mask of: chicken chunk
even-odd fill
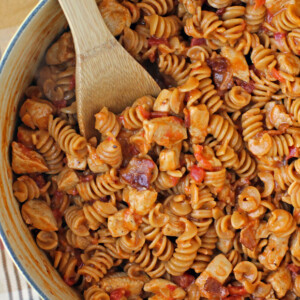
[[[264,250],[262,254],[260,254],[258,258],[260,262],[263,266],[269,270],[276,270],[279,266],[288,249],[288,246],[289,236],[285,237],[279,238],[272,234],[269,238],[268,244]]]
[[[154,189],[146,190],[140,190],[140,191],[129,187],[129,188],[123,190],[123,200],[128,203],[130,208],[140,215],[145,215],[149,213],[155,202],[157,198],[157,193]]]
[[[172,171],[178,169],[180,166],[180,159],[181,147],[181,143],[176,145],[170,149],[165,149],[160,152],[159,157],[159,167],[160,171]]]
[[[99,4],[99,8],[102,16],[105,22],[111,33],[115,36],[120,35],[126,26],[129,27],[131,24],[131,16],[127,8],[118,3],[116,0],[104,0]]]
[[[209,121],[209,112],[205,104],[201,104],[197,106],[192,106],[188,108],[189,116],[189,131],[191,135],[192,139],[192,142],[196,144],[201,143],[203,143],[207,134],[207,129]]]
[[[32,150],[28,148],[22,144],[21,143],[13,142],[12,145],[12,168],[14,172],[18,174],[29,173],[36,173],[36,172],[40,173],[49,171],[45,161],[41,155],[35,151]]]
[[[151,120],[146,120],[143,125],[145,132],[145,136],[146,140],[150,143],[155,142],[158,144],[167,148],[170,148],[187,138],[187,133],[186,129],[183,125],[182,120],[176,117],[170,116],[172,117],[167,117],[155,118]]]
[[[58,230],[57,222],[50,208],[47,204],[46,202],[39,200],[28,200],[22,207],[22,211],[21,209],[23,220],[28,224],[29,224],[38,229],[46,231],[54,231]]]
[[[287,292],[290,288],[292,283],[292,280],[290,272],[287,268],[282,266],[283,267],[278,268],[276,271],[271,273],[267,278],[267,282],[271,283],[272,287],[276,293],[277,297],[281,299],[283,297],[284,297]]]
[[[24,124],[33,129],[39,128],[40,129],[48,129],[48,120],[50,115],[54,112],[54,108],[50,102],[45,100],[40,100],[27,99],[23,104],[20,110],[19,114],[21,119]]]
[[[18,128],[17,137],[17,141],[22,144],[31,149],[35,148],[32,140],[32,136],[34,132],[34,131],[30,129],[25,127],[26,126],[19,126]]]
[[[66,168],[60,172],[57,179],[58,190],[63,191],[67,191],[73,189],[79,183],[79,179],[76,173],[73,169]]]

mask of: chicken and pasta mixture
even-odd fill
[[[151,70],[162,89],[158,96],[146,95],[134,101],[118,115],[101,106],[95,117],[95,127],[99,132],[99,137],[85,138],[79,134],[76,114],[75,75],[75,53],[71,33],[67,30],[50,46],[31,86],[27,87],[20,111],[16,138],[12,145],[13,192],[21,207],[21,213],[39,248],[47,252],[49,258],[66,283],[80,291],[84,300],[111,299],[193,300],[206,299],[241,300],[283,299],[293,300],[300,296],[300,179],[300,2],[289,0],[102,0],[98,6],[111,32],[135,59]]]

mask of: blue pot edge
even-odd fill
[[[16,33],[13,37],[5,51],[1,60],[0,61],[0,76],[6,63],[6,62],[13,49],[14,46],[18,40],[25,29],[33,18],[48,1],[49,0],[41,0],[31,12],[24,21],[19,28]],[[12,249],[5,233],[1,224],[0,225],[0,235],[5,246],[14,262],[23,275],[33,288],[38,292],[39,296],[46,300],[50,300],[39,287],[27,272],[24,268]]]

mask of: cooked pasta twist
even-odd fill
[[[84,261],[84,266],[82,267],[78,270],[78,274],[84,276],[86,281],[88,282],[92,282],[96,283],[100,281],[111,267],[113,266],[114,262],[111,256],[107,253],[106,249],[102,246],[98,246],[97,250],[89,257],[85,263]]]
[[[222,116],[218,115],[213,115],[210,120],[209,124],[208,131],[211,134],[220,142],[224,142],[228,141],[228,144],[236,151],[240,151],[242,147],[242,139],[241,137],[234,127],[225,119]]]
[[[163,261],[168,261],[171,257],[173,253],[174,249],[172,242],[162,233],[160,228],[157,228],[153,227],[149,224],[148,224],[143,227],[143,232],[145,236],[146,240],[150,241],[149,248],[149,249],[153,249],[152,254],[159,259]]]
[[[242,115],[242,124],[244,140],[247,142],[247,141],[263,131],[263,121],[262,123],[263,118],[263,114],[262,114],[260,109],[258,108],[254,108],[249,110]]]
[[[290,186],[288,189],[288,194],[290,195],[291,199],[291,204],[292,204],[294,208],[300,208],[300,183],[298,181],[294,181]]]
[[[140,10],[139,6],[135,3],[133,3],[129,1],[126,0],[121,3],[121,4],[127,8],[131,16],[131,24],[136,23],[137,23],[140,18]],[[128,27],[125,27],[124,30],[125,31]]]
[[[38,246],[42,249],[48,251],[50,251],[56,249],[58,245],[58,237],[56,232],[54,232],[40,231],[37,235],[36,241]]]
[[[275,181],[283,191],[287,189],[294,181],[300,181],[300,175],[296,169],[295,166],[296,162],[294,161],[289,165],[283,166],[279,168],[275,168],[274,171],[274,179]]]
[[[41,193],[39,187],[38,187],[36,182],[31,178],[28,176],[24,175],[22,176],[17,178],[17,179],[13,184],[13,188],[14,196],[19,200],[17,201],[24,202],[28,200],[37,199],[38,199]]]
[[[174,6],[174,2],[171,0],[142,0],[141,2],[136,5],[146,14],[144,15],[156,15],[154,14],[161,15],[159,16],[165,15],[173,10]]]
[[[107,135],[107,133],[111,133],[116,137],[119,133],[121,126],[116,115],[108,110],[106,107],[103,107],[100,112],[95,115],[96,120],[95,123],[95,128],[103,135]]]
[[[87,142],[85,138],[76,133],[75,129],[68,125],[66,121],[61,119],[58,117],[54,119],[53,115],[50,115],[49,119],[48,128],[49,133],[55,140],[63,151],[73,156],[78,157],[83,157],[87,155]]]
[[[226,104],[226,110],[230,112],[238,111],[249,104],[251,99],[251,95],[241,87],[237,86],[234,86],[229,92],[225,94],[224,101],[225,106]]]
[[[64,217],[65,215],[65,220],[68,226],[72,231],[75,234],[79,236],[89,236],[90,234],[87,225],[87,221],[85,217],[82,209],[75,206],[70,206],[65,212]]]
[[[53,263],[54,268],[58,269],[59,272],[62,276],[66,282],[70,282],[72,284],[76,283],[79,280],[80,276],[76,270],[78,261],[70,252],[55,251],[50,253],[51,257],[52,257]]]
[[[175,250],[172,257],[171,258],[166,264],[166,269],[168,273],[172,275],[177,276],[181,275],[191,267],[197,254],[197,252],[200,246],[201,242],[198,237],[198,239],[194,238],[189,241],[189,245],[179,244]]]
[[[108,202],[103,202],[99,200],[97,200],[91,205],[86,203],[83,207],[83,212],[88,224],[89,228],[93,230],[97,230],[100,226],[101,224],[105,223],[107,218],[111,215],[115,214],[117,211],[117,209],[112,203]]]
[[[96,285],[94,285],[88,288],[88,289],[84,291],[84,300],[109,300],[110,298],[110,296],[102,289]]]
[[[200,273],[204,271],[206,267],[209,263],[210,262],[217,244],[218,238],[214,226],[211,226],[205,234],[201,238],[201,245],[197,252],[194,263],[191,267],[193,269],[198,273]]]
[[[251,59],[257,69],[261,71],[270,71],[276,66],[277,62],[274,54],[272,50],[268,49],[261,45],[255,47],[252,52],[251,55]]]
[[[81,249],[83,250],[87,248],[90,245],[91,241],[91,237],[85,236],[79,236],[72,232],[73,231],[69,229],[66,233],[66,239],[69,245],[75,248]]]
[[[152,278],[158,278],[162,276],[165,272],[166,271],[165,266],[163,262],[153,255],[147,244],[145,244],[139,253],[129,258],[130,262],[133,262],[137,264]]]
[[[37,149],[43,156],[46,162],[49,169],[48,174],[56,174],[60,172],[63,168],[64,162],[63,164],[64,155],[59,146],[56,142],[53,137],[51,137],[47,131],[41,130],[32,135],[33,144],[34,144]]]
[[[154,36],[158,38],[168,38],[174,36],[178,34],[180,29],[181,29],[181,22],[179,18],[175,16],[162,17],[156,14],[152,14],[154,15],[146,16],[144,17],[145,21],[148,25],[150,29],[150,35]]]
[[[264,21],[266,13],[266,9],[264,5],[257,7],[248,3],[246,7],[245,16],[245,18],[247,26],[247,30],[252,33],[253,32],[257,32],[259,28],[262,24]]]
[[[158,65],[160,72],[171,76],[175,80],[178,85],[183,84],[188,79],[190,72],[189,64],[187,63],[185,58],[181,58],[174,54],[168,54],[166,55],[160,55],[159,58],[159,65]]]
[[[91,180],[92,181],[78,183],[76,187],[79,194],[85,201],[92,200],[96,200],[108,196],[106,195],[111,195],[120,189],[124,188],[124,184],[121,183],[119,177],[117,177],[117,173],[116,169],[112,168],[106,173],[102,175],[98,175],[96,178]]]
[[[244,149],[238,154],[239,162],[239,163],[235,170],[235,171],[241,178],[248,177],[253,177],[253,176],[256,172],[256,163],[254,159],[250,156],[249,152],[245,149]]]
[[[217,9],[218,9],[230,6],[232,4],[232,0],[225,0],[227,1],[221,0],[208,0],[209,5]]]
[[[109,136],[109,137],[105,139],[102,143],[99,144],[96,150],[96,152],[101,160],[105,163],[109,165],[113,168],[114,168],[118,169],[120,166],[122,162],[122,151],[120,143],[118,142],[114,136]]]
[[[300,14],[298,9],[297,4],[289,4],[286,9],[284,9],[280,12],[272,19],[272,23],[275,27],[277,31],[281,32],[290,31],[299,27],[300,25]]]

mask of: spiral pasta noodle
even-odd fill
[[[48,129],[49,133],[55,140],[63,151],[76,157],[84,157],[87,153],[87,143],[85,138],[76,133],[76,132],[71,126],[67,124],[67,122],[59,118],[58,117],[54,119],[52,115],[49,118]]]
[[[101,105],[94,117],[96,134],[87,140],[79,132],[76,104],[76,54],[69,28],[50,45],[32,84],[25,91],[25,98],[18,114],[16,135],[11,147],[12,191],[20,207],[21,214],[39,248],[46,253],[66,284],[75,289],[83,299],[194,299],[295,299],[300,296],[300,154],[300,9],[297,1],[221,0],[102,0],[97,2],[104,21],[121,46],[148,71],[162,89],[158,95],[141,95],[128,106],[115,111]]]

